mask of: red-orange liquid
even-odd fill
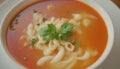
[[[94,49],[98,51],[98,55],[96,57],[92,58],[89,60],[84,61],[80,61],[75,65],[73,69],[84,69],[86,68],[95,62],[101,55],[106,47],[106,45],[108,38],[108,34],[106,26],[103,20],[99,14],[93,9],[87,5],[83,3],[73,0],[65,0],[67,1],[59,0],[54,0],[50,1],[45,1],[37,3],[34,4],[28,7],[19,13],[20,16],[15,18],[14,19],[12,22],[14,22],[16,18],[18,18],[18,24],[14,24],[14,26],[16,29],[15,33],[14,31],[13,33],[8,27],[7,34],[7,42],[8,48],[12,56],[21,64],[29,69],[49,69],[47,65],[41,66],[43,67],[38,67],[36,64],[37,60],[41,57],[43,57],[40,55],[42,55],[41,51],[29,47],[24,47],[21,41],[20,42],[20,37],[23,33],[24,35],[24,30],[27,28],[28,24],[32,22],[33,19],[32,14],[33,16],[33,11],[34,9],[41,12],[46,18],[50,18],[51,16],[55,16],[57,18],[68,18],[72,17],[73,12],[74,13],[85,12],[93,15],[97,17],[96,21],[93,21],[91,25],[87,28],[81,26],[83,32],[84,33],[80,35],[76,34],[73,35],[75,35],[74,38],[75,38],[79,41],[80,41],[82,47],[85,48],[90,48]],[[55,8],[51,10],[48,10],[47,7],[48,5],[52,5],[56,7]],[[25,61],[24,58],[27,58]]]

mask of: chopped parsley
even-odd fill
[[[77,42],[76,45],[79,49],[81,47],[80,42]]]
[[[32,39],[31,40],[31,44],[34,45],[37,41],[38,40],[34,38]]]

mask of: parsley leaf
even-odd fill
[[[56,27],[52,24],[49,24],[45,27],[41,28],[39,33],[41,37],[42,36],[43,36],[43,40],[48,41],[53,40],[51,39],[57,38],[57,31]]]
[[[73,24],[65,23],[65,25],[64,23],[58,31],[55,26],[56,25],[50,24],[49,24],[46,26],[42,28],[41,28],[39,32],[40,36],[42,36],[43,40],[48,41],[48,42],[53,39],[67,40],[68,38],[72,33],[73,32],[71,32],[74,27],[74,25]]]
[[[64,32],[62,32],[59,37],[61,40],[67,40],[70,35],[71,35],[71,31],[67,31],[67,32],[62,33]]]
[[[60,34],[59,38],[62,40],[67,40],[68,38],[72,33],[73,32],[71,32],[74,27],[74,25],[72,24],[66,23],[62,25],[60,30]]]
[[[34,38],[32,39],[31,40],[31,44],[33,45],[38,41]]]
[[[74,27],[74,25],[72,24],[66,23],[62,25],[61,28],[62,33],[70,32]]]

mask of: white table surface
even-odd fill
[[[106,60],[97,68],[95,69],[120,69],[120,9],[114,4],[109,0],[96,0],[108,13],[110,16],[113,22],[115,34],[115,38],[112,50]],[[12,61],[8,56],[9,55],[3,54],[5,52],[1,46],[0,47],[0,69],[22,69],[20,68],[15,68],[17,67],[13,66],[13,62]],[[6,14],[7,12],[8,14],[7,10],[8,10],[19,2],[23,0],[5,0],[5,2],[1,3],[0,4],[0,24],[2,19]],[[6,61],[5,61],[6,59],[10,59]]]

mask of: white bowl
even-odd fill
[[[91,0],[79,0],[87,4],[96,10],[101,16],[104,20],[106,24],[108,33],[108,40],[106,48],[103,53],[101,57],[93,64],[86,69],[94,69],[98,66],[103,62],[110,52],[113,44],[114,38],[114,31],[111,19],[110,18],[106,11],[97,3],[95,2],[97,1]],[[16,61],[15,61],[11,55],[10,54],[7,48],[6,40],[5,36],[6,38],[6,32],[4,31],[6,31],[10,21],[20,10],[27,6],[34,1],[36,0],[26,0],[22,2],[15,6],[9,10],[7,11],[10,13],[6,14],[5,19],[4,17],[0,26],[0,41],[2,46],[5,51],[5,55],[6,53],[12,61],[14,67],[15,65],[18,69],[18,67],[21,69],[22,67],[22,69],[26,67],[24,67]]]

